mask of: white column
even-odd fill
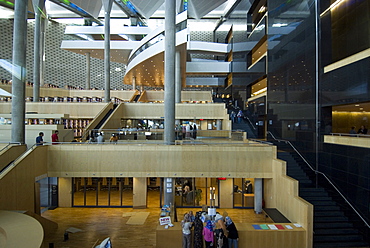
[[[263,196],[262,187],[262,178],[255,178],[254,183],[254,209],[255,213],[260,214],[262,213],[262,194]]]

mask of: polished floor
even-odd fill
[[[59,224],[57,231],[46,236],[42,248],[47,248],[51,247],[60,248],[93,248],[97,242],[99,243],[107,237],[111,237],[113,248],[128,248],[133,247],[148,248],[152,248],[156,247],[156,236],[155,231],[158,224],[158,220],[161,208],[155,207],[143,209],[121,208],[58,208],[44,212],[42,216]],[[252,209],[217,209],[222,214],[225,210],[235,223],[241,222],[258,223],[273,222],[262,214],[256,215]],[[127,212],[151,212],[146,220],[144,225],[127,225],[126,223],[129,218]],[[177,215],[180,220],[184,213],[190,211],[196,212],[201,210],[201,208],[177,208]],[[68,234],[68,240],[64,242],[64,233],[69,228],[75,228],[81,231]],[[180,243],[178,247],[182,247]]]

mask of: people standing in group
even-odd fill
[[[97,143],[100,144],[104,143],[104,138],[102,134],[103,133],[99,133],[97,139]]]
[[[197,212],[194,218],[194,222],[193,220],[194,226],[194,237],[193,248],[203,248],[203,223],[200,218],[201,216],[201,212]],[[189,211],[189,214],[192,214],[192,211]]]
[[[196,139],[197,135],[197,127],[195,123],[193,125],[193,131],[192,129],[193,133],[193,139]]]
[[[205,242],[205,247],[208,248],[213,247],[214,242],[214,238],[213,225],[210,219],[206,221],[206,226],[204,226],[203,231],[203,235]]]
[[[228,215],[225,219],[226,223],[226,228],[228,232],[228,238],[227,236],[228,242],[228,248],[238,248],[238,242],[239,238],[237,229],[235,225],[232,221],[230,217]]]
[[[43,140],[44,133],[42,131],[41,133],[40,131],[39,136],[36,137],[36,145],[39,146],[44,144],[42,143],[45,143]]]
[[[241,123],[242,122],[243,114],[242,110],[239,110],[238,115],[237,113],[238,123]]]
[[[217,213],[215,217],[215,226],[216,224],[215,233],[215,240],[216,246],[214,247],[221,248],[225,248],[227,244],[226,241],[227,243],[226,239],[228,235],[227,234],[227,230],[225,225],[223,216],[218,213]]]
[[[233,110],[230,114],[230,116],[233,124],[234,122],[235,124],[236,118],[236,114]]]
[[[185,215],[184,213],[184,218],[181,223],[182,229],[183,239],[182,244],[182,248],[191,248],[191,232],[192,224],[193,224],[190,220],[189,214],[187,212]]]
[[[57,144],[58,141],[59,143],[59,137],[58,136],[59,132],[57,130],[54,132],[55,133],[51,135],[52,144]]]
[[[118,135],[114,134],[112,134],[110,138],[110,143],[118,144],[117,143],[118,139]]]
[[[349,134],[352,134],[349,136],[355,137],[357,133],[355,129],[357,127],[353,126],[352,125],[350,132],[349,130]]]
[[[362,125],[358,131],[357,133],[360,134],[367,134],[367,130],[368,131],[365,127],[365,126]]]

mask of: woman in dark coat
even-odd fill
[[[203,229],[203,223],[200,219],[201,215],[201,212],[197,212],[194,221],[194,248],[203,248],[203,239],[202,235]]]
[[[229,216],[228,216],[225,218],[226,222],[226,228],[228,232],[228,248],[238,248],[238,241],[239,237],[238,236],[238,232],[234,224]]]

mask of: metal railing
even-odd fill
[[[267,135],[270,134],[275,141],[279,142],[283,142],[286,144],[290,145],[290,146],[299,156],[305,163],[315,174],[319,174],[323,176],[327,181],[335,190],[344,200],[350,207],[358,216],[364,223],[369,229],[370,227],[370,226],[367,222],[355,208],[340,191],[334,184],[324,173],[317,170],[313,168],[307,160],[301,154],[294,146],[290,141],[286,140],[278,139],[269,131],[267,131]]]
[[[341,133],[331,133],[327,135],[335,136],[339,136],[352,137],[370,138],[370,135],[364,134],[357,134]]]

